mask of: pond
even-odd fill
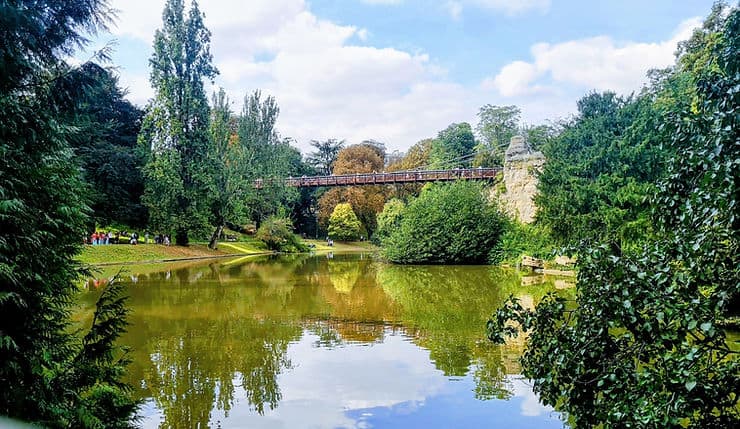
[[[485,322],[495,308],[511,293],[519,297],[524,305],[534,306],[544,294],[563,286],[553,281],[487,266],[394,266],[383,263],[366,254],[326,254],[261,257],[154,266],[128,266],[122,277],[130,294],[131,326],[120,342],[132,349],[127,381],[135,387],[135,394],[143,400],[141,426],[181,428],[209,427],[232,428],[449,428],[456,427],[563,428],[559,414],[539,403],[529,384],[519,374],[518,358],[524,349],[522,339],[500,347],[485,339]],[[88,324],[102,281],[90,281],[81,296],[80,323]]]

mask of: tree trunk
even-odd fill
[[[189,243],[188,237],[188,233],[187,229],[177,229],[175,237],[175,244],[181,246],[187,246]]]
[[[217,249],[217,245],[219,237],[220,237],[224,227],[223,225],[219,225],[215,230],[211,237],[208,247],[213,250]]]

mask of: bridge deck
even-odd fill
[[[468,180],[492,180],[501,173],[501,168],[463,168],[448,170],[416,170],[392,172],[322,176],[318,176],[282,179],[287,186],[296,187],[322,187],[376,185],[432,182],[443,181]],[[255,188],[262,188],[265,183],[281,179],[259,179],[255,181]]]

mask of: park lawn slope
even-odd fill
[[[173,245],[169,246],[150,244],[127,245],[129,244],[113,245],[84,246],[83,250],[78,254],[77,259],[81,263],[89,265],[112,265],[126,263],[152,263],[164,261],[183,260],[234,255],[252,255],[273,253],[265,247],[263,243],[258,240],[241,237],[239,241],[233,242],[219,242],[217,251],[209,249],[205,243],[195,243],[186,247]],[[314,250],[320,252],[341,252],[378,251],[377,247],[368,242],[335,242],[333,246],[327,246],[324,240],[305,240],[305,244],[312,244],[316,246]]]
[[[186,247],[180,246],[166,246],[153,244],[85,246],[76,259],[84,264],[97,265],[138,262],[151,262],[184,259],[190,259],[234,255],[269,253],[270,252],[252,243],[240,242],[238,243],[219,243],[217,251],[209,249],[206,244],[192,244]]]

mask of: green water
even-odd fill
[[[534,305],[546,293],[563,284],[522,277],[519,273],[486,266],[435,266],[407,267],[386,265],[365,254],[262,257],[184,265],[134,266],[123,277],[130,295],[131,325],[121,342],[132,348],[128,379],[143,402],[141,413],[143,427],[193,428],[198,427],[283,427],[287,428],[382,427],[412,428],[417,427],[562,427],[556,412],[540,405],[527,382],[520,377],[517,360],[523,349],[522,340],[498,347],[485,340],[485,322],[493,310],[511,293],[521,298],[524,305]],[[90,311],[99,292],[93,280],[81,297],[83,323],[89,323]]]

